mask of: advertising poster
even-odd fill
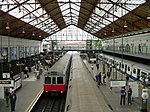
[[[24,47],[19,47],[19,58],[24,58]]]
[[[34,55],[35,53],[35,49],[34,51],[35,48],[34,47],[30,47],[30,51],[28,52],[30,52],[30,56]]]
[[[4,62],[8,62],[8,48],[2,47],[4,48],[0,48],[0,55],[1,53],[0,57],[0,61]]]
[[[28,57],[30,56],[29,51],[29,47],[25,47],[25,56]]]
[[[16,60],[17,58],[17,48],[15,47],[10,47],[10,60]]]
[[[35,47],[35,54],[39,54],[39,47]]]

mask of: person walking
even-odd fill
[[[125,87],[122,87],[120,91],[121,97],[120,101],[120,105],[122,105],[122,102],[125,106],[125,100],[126,92]]]
[[[14,94],[14,90],[13,89],[10,95],[10,100],[11,108],[11,112],[14,112],[15,110],[16,101],[17,97],[15,93]]]
[[[9,107],[9,103],[10,93],[8,89],[6,89],[5,92],[6,104],[7,109]]]
[[[130,85],[129,84],[128,93],[128,103],[129,105],[132,104],[132,100],[130,99],[132,99],[131,94],[132,96],[132,89]]]

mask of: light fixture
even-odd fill
[[[106,31],[105,30],[104,35],[107,35]]]
[[[33,30],[32,36],[35,36],[35,34]]]
[[[112,32],[116,32],[114,30],[114,26],[112,29]]]
[[[24,27],[22,30],[23,35],[25,32]]]
[[[125,28],[129,27],[127,26],[127,22],[125,20],[124,24],[124,28]]]
[[[41,37],[41,34],[38,36]]]
[[[147,19],[150,20],[150,14],[148,14]]]
[[[7,22],[6,30],[9,30],[10,29],[9,24],[9,22]]]

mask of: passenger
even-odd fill
[[[129,76],[126,76],[126,86],[128,86],[129,78]]]
[[[132,96],[132,90],[129,84],[128,93],[128,103],[129,105],[132,104],[132,100],[130,99],[132,99],[131,94]]]
[[[99,80],[98,72],[95,77],[97,83]]]
[[[29,77],[28,72],[28,67],[26,66],[24,70],[24,76],[25,74],[24,78],[25,78]]]
[[[103,79],[103,83],[105,86],[106,82],[106,75],[104,73]]]
[[[14,90],[13,89],[10,95],[10,100],[11,108],[11,112],[14,112],[15,110],[16,101],[17,97],[15,93],[14,94]]]
[[[108,71],[107,73],[108,81],[110,81],[110,72]]]
[[[141,45],[140,44],[138,45],[139,51],[137,52],[142,53],[141,49]]]
[[[122,87],[120,91],[121,96],[120,105],[122,105],[122,101],[125,106],[125,100],[126,92],[125,87]]]
[[[91,68],[93,72],[94,68],[93,64],[92,63]]]
[[[5,92],[6,103],[6,107],[9,107],[9,103],[10,93],[8,89],[6,89]]]
[[[98,71],[99,69],[99,60],[97,60],[96,65]]]
[[[101,73],[100,71],[98,75],[99,77],[98,85],[101,85],[99,84],[103,85],[103,83],[101,81]]]
[[[96,64],[97,70],[99,70],[99,63]]]

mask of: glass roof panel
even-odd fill
[[[76,27],[72,25],[71,25],[66,28],[54,34],[47,38],[45,39],[48,40],[67,40],[71,41],[76,40],[84,40],[91,39],[95,38],[96,40],[99,39],[94,36]]]
[[[73,14],[77,15],[77,21],[78,19],[78,18],[80,7],[77,6],[78,4],[80,6],[81,0],[57,0],[59,4],[60,7],[62,3],[65,2],[67,3],[63,6],[61,7],[60,8],[62,12],[64,9],[69,9],[63,12],[62,13],[63,16],[69,13],[70,13],[70,16],[69,14],[70,18],[68,17],[64,17],[66,23],[69,21],[66,19],[69,19],[67,18],[72,19]]]
[[[41,29],[42,30],[47,31],[45,27],[44,29],[42,26],[49,23],[48,21],[47,23],[47,19],[50,19],[50,21],[54,21],[49,17],[50,16],[46,14],[46,12],[37,1],[38,0],[28,0],[26,3],[25,0],[5,0],[2,2],[0,2],[1,8],[4,12],[8,12],[10,15],[15,16],[15,17],[20,19],[21,20],[34,26]],[[55,26],[56,27],[57,27],[55,23],[53,22]]]
[[[89,27],[95,28],[95,29],[99,27],[95,26],[96,25],[100,22],[103,22],[103,24],[99,24],[101,28],[99,30],[109,24],[121,17],[128,13],[130,11],[131,11],[137,7],[141,4],[145,2],[145,0],[101,0],[97,5],[90,18],[94,18],[96,20],[92,20],[93,24],[90,24],[94,26],[93,27],[91,26]],[[89,19],[88,23],[91,22],[91,19]],[[88,24],[85,25],[88,26]],[[96,31],[98,30],[93,30]]]

